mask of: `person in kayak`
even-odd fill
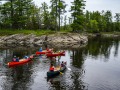
[[[42,52],[42,47],[38,50],[41,52]]]
[[[31,55],[30,58],[30,59],[34,58],[35,55]]]
[[[14,63],[16,60],[16,56],[14,56],[13,59]]]
[[[19,62],[19,57],[17,57],[16,60],[16,62]]]
[[[62,61],[61,66],[61,68],[65,66],[66,64],[66,62]]]
[[[50,69],[48,70],[53,71],[54,71],[55,68],[53,64],[51,62]]]
[[[26,59],[30,58],[28,56],[24,56],[25,60]]]

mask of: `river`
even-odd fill
[[[12,48],[1,48],[0,51],[0,90],[119,90],[120,88],[120,77],[119,79],[120,73],[120,39],[114,38],[91,38],[93,39],[89,39],[87,44],[85,47],[74,49],[71,48],[65,49],[65,56],[61,56],[60,58],[56,57],[56,62],[57,64],[62,61],[66,61],[67,63],[67,68],[65,72],[61,75],[58,76],[54,78],[48,79],[46,74],[49,69],[50,63],[52,61],[44,56],[39,56],[37,57],[32,61],[20,66],[12,67],[11,68],[7,66],[7,63],[10,62],[15,55],[21,58],[27,55],[35,54],[36,51],[39,50],[39,47],[32,48],[28,47],[20,48],[22,47]],[[61,49],[57,49],[57,48],[54,50],[63,50]]]

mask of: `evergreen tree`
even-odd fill
[[[74,0],[74,2],[72,2],[71,11],[73,12],[71,13],[74,20],[72,24],[71,23],[71,27],[73,28],[73,31],[77,31],[82,30],[84,29],[83,25],[84,27],[84,17],[83,10],[85,5],[85,1],[83,0]]]
[[[3,26],[7,27],[5,28],[11,28],[9,27],[16,29],[22,29],[28,27],[27,25],[30,25],[27,23],[30,23],[32,19],[32,23],[37,23],[37,19],[34,19],[33,18],[34,15],[34,18],[36,18],[36,14],[37,16],[36,11],[38,14],[38,8],[33,4],[32,0],[7,0],[7,2],[6,2],[2,5],[1,12],[2,19],[1,20],[3,24]],[[35,27],[37,26],[32,26]]]
[[[115,29],[116,31],[120,31],[120,13],[116,13],[115,18],[116,18],[115,22],[116,20],[115,24],[116,28]]]
[[[61,13],[63,15],[66,11],[65,12],[66,5],[64,1],[60,0],[53,0],[49,1],[51,2],[51,14],[50,14],[53,21],[54,19],[54,23],[56,28],[54,29],[59,30],[60,30],[60,19]],[[58,28],[58,26],[59,26],[59,27]]]
[[[106,32],[111,31],[112,31],[112,26],[111,28],[112,24],[112,15],[111,10],[110,12],[109,10],[104,13],[104,18],[106,22],[106,26],[105,31],[108,31]]]
[[[48,6],[47,3],[43,2],[42,4],[42,8],[41,6],[43,20],[44,29],[49,29],[50,27],[50,18],[49,20],[50,15],[48,10]]]

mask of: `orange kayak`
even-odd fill
[[[38,51],[37,50],[36,55],[42,54],[51,53],[52,51],[52,49],[47,49],[49,50],[43,50],[42,52]]]
[[[13,61],[7,63],[8,66],[10,67],[14,67],[15,66],[24,64],[30,61],[31,61],[34,56],[30,56],[29,58],[25,59],[20,59],[19,62]]]
[[[7,66],[8,65],[10,67],[11,67],[23,64],[28,62],[32,60],[29,58],[27,59],[20,59],[19,62],[11,61],[13,62],[8,62]]]
[[[55,53],[47,53],[46,56],[48,57],[52,57],[61,56],[65,56],[65,51],[61,52]]]

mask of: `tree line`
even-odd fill
[[[45,30],[49,30],[60,31],[61,29],[66,30],[70,29],[74,32],[79,32],[83,31],[92,32],[107,32],[116,31],[120,31],[120,13],[116,13],[115,16],[113,16],[111,11],[110,10],[104,11],[104,10],[100,12],[101,11],[95,11],[91,12],[87,10],[88,11],[84,11],[86,1],[82,0],[73,0],[70,10],[66,10],[67,4],[64,0],[50,0],[50,6],[48,6],[46,2],[43,2],[40,7],[36,6],[33,1],[34,0],[1,0],[0,3],[0,29],[27,29],[38,30],[36,29]],[[68,18],[66,14],[65,16],[66,11],[71,13],[71,16],[69,17]],[[7,1],[3,3],[2,2],[2,1]]]

